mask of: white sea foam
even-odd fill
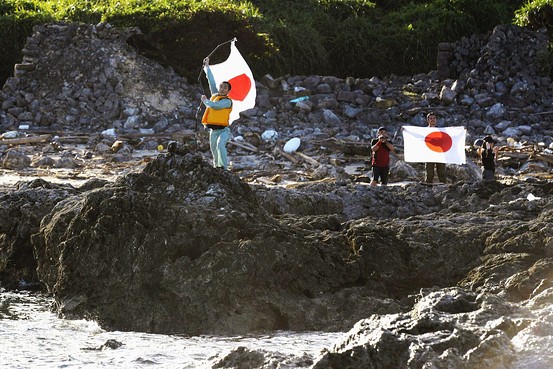
[[[77,368],[81,369],[102,368],[189,368],[198,369],[211,368],[216,361],[238,347],[243,347],[299,357],[306,354],[316,358],[323,349],[329,349],[344,337],[344,333],[330,333],[312,332],[308,333],[280,332],[264,335],[229,337],[207,336],[186,337],[174,335],[151,334],[136,332],[104,331],[96,322],[84,320],[68,320],[59,318],[49,310],[52,299],[33,294],[0,291],[0,368],[26,369],[47,368]],[[536,318],[512,339],[513,346],[517,353],[517,359],[512,369],[549,369],[553,367],[553,307],[549,303],[537,300],[542,303],[529,304]],[[111,339],[123,344],[120,348],[97,350]]]
[[[202,336],[190,337],[132,332],[106,331],[102,329],[94,321],[60,319],[48,309],[52,299],[24,293],[0,292],[0,368],[28,369],[45,368],[77,368],[81,369],[96,368],[192,368],[196,369],[211,368],[214,362],[238,347],[244,347],[300,357],[306,354],[316,357],[323,348],[330,348],[344,334],[338,333],[322,333],[316,332],[306,333],[278,332],[274,334],[250,336],[228,337]],[[98,350],[109,340],[114,340],[123,344],[120,348]]]

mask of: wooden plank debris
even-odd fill
[[[49,133],[45,135],[33,136],[19,138],[15,138],[5,139],[0,140],[0,143],[5,144],[12,145],[16,145],[34,143],[46,142],[50,141],[52,137]]]
[[[355,141],[339,139],[333,137],[323,140],[314,140],[310,141],[311,143],[326,147],[334,151],[340,151],[346,154],[355,155],[370,155],[371,150],[370,143],[364,142]]]
[[[537,155],[537,158],[550,164],[553,164],[553,155],[545,154],[542,153]]]
[[[275,148],[275,152],[280,155],[293,162],[293,163],[297,163],[300,161],[297,158],[287,153],[286,153],[280,149],[279,148]]]
[[[319,166],[320,164],[321,163],[316,160],[303,153],[295,151],[297,152],[294,153],[298,156],[299,156],[310,164],[314,166]]]
[[[258,152],[259,150],[254,146],[246,142],[228,141],[229,143],[230,144],[244,149],[253,152]]]

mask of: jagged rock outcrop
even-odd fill
[[[340,236],[326,237],[314,231],[310,232],[280,224],[261,207],[251,189],[235,175],[212,168],[197,155],[188,154],[183,156],[161,156],[148,165],[142,173],[124,176],[115,183],[67,199],[59,204],[43,219],[40,231],[32,238],[38,265],[37,274],[56,298],[59,312],[65,315],[93,317],[109,328],[170,333],[212,333],[227,334],[279,329],[308,330],[340,329],[357,320],[366,309],[390,308],[395,303],[368,295],[356,300],[344,294],[347,288],[355,285],[360,274],[358,263],[349,260],[350,250]],[[340,309],[347,300],[350,309]]]
[[[430,186],[415,183],[385,188],[322,183],[293,190],[294,196],[286,197],[248,186],[236,176],[213,168],[198,155],[184,150],[177,154],[160,155],[140,173],[126,174],[114,183],[92,182],[78,191],[37,182],[23,189],[25,198],[36,198],[18,218],[31,214],[44,215],[38,227],[36,217],[25,231],[5,232],[0,248],[4,254],[24,251],[27,244],[34,246],[26,265],[14,264],[24,271],[36,266],[37,278],[54,296],[57,310],[62,316],[96,318],[105,328],[170,333],[205,333],[234,334],[271,330],[346,330],[359,321],[341,343],[319,358],[281,358],[289,362],[312,363],[316,368],[353,367],[396,367],[419,368],[422,362],[432,363],[437,368],[462,367],[500,360],[489,368],[507,368],[516,357],[511,339],[528,327],[551,298],[553,267],[551,255],[553,210],[551,182],[530,181],[512,184],[485,182]],[[270,352],[236,352],[216,364],[220,367],[245,360],[251,364],[265,358],[278,361]],[[321,201],[321,193],[331,194],[330,207]],[[310,206],[293,211],[302,201]],[[16,209],[19,199],[6,208]],[[279,209],[292,209],[283,215]]]
[[[316,204],[321,193],[333,193],[335,206],[310,207],[309,214],[290,212],[272,215],[265,209],[294,208],[286,204],[287,198],[271,197],[278,205],[261,207],[259,199],[269,198],[266,191],[256,193],[236,176],[212,168],[196,154],[161,155],[140,173],[124,175],[115,183],[68,195],[45,215],[38,230],[32,237],[38,277],[55,296],[61,315],[95,317],[107,328],[173,333],[240,333],[270,329],[315,330],[339,330],[374,312],[400,311],[404,303],[403,298],[423,287],[446,287],[460,283],[467,286],[495,288],[517,272],[520,285],[543,274],[549,264],[542,264],[538,274],[535,263],[546,257],[551,238],[547,230],[547,212],[542,214],[543,207],[550,206],[550,186],[537,183],[518,186],[474,184],[427,186],[416,184],[386,188],[349,191],[341,185],[298,190],[292,204],[303,198],[305,203]],[[527,256],[530,250],[514,250],[512,244],[522,238],[535,240],[535,255]],[[489,278],[488,273],[498,265],[511,265],[501,278]],[[539,199],[531,202],[524,198],[526,190]],[[509,237],[500,237],[503,227],[510,227]],[[512,281],[510,289],[522,294]],[[344,223],[353,214],[362,216]]]
[[[37,261],[33,254],[33,250],[30,240],[31,235],[39,231],[41,219],[51,212],[57,203],[74,194],[89,187],[85,186],[80,190],[66,184],[62,185],[50,183],[43,180],[35,180],[28,182],[20,182],[15,190],[0,194],[0,284],[4,287],[12,289],[20,288],[25,289],[42,289],[41,281],[36,274]]]
[[[460,289],[453,288],[435,292],[422,290],[412,310],[403,314],[376,316],[360,321],[346,334],[345,338],[322,356],[312,368],[317,369],[339,368],[344,369],[382,369],[403,368],[410,369],[431,367],[437,369],[510,368],[516,357],[510,340],[527,322],[532,315],[524,309],[513,305],[492,295],[479,295]]]

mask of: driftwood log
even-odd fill
[[[356,155],[367,156],[371,154],[371,150],[370,143],[345,140],[334,138],[331,138],[323,140],[315,140],[311,141],[311,143],[324,147],[331,149],[333,151],[340,151],[348,155]]]
[[[46,135],[32,136],[17,138],[9,138],[0,140],[0,143],[10,145],[15,145],[26,144],[35,143],[48,142],[53,137],[49,134],[44,134]]]

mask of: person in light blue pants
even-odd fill
[[[226,127],[222,129],[210,129],[210,134],[209,138],[210,142],[210,148],[213,158],[213,164],[215,168],[221,167],[228,171],[228,160],[226,146],[227,143],[231,137],[231,132],[229,128],[230,127]]]
[[[227,96],[232,87],[230,83],[226,81],[221,82],[218,89],[216,87],[216,82],[209,66],[209,60],[207,57],[204,61],[204,65],[210,88],[212,95],[209,99],[203,94],[201,98],[202,103],[207,107],[202,118],[202,123],[209,131],[210,148],[213,158],[213,163],[214,167],[228,169],[228,161],[226,145],[231,137],[229,125],[229,120],[232,109],[232,100]]]

